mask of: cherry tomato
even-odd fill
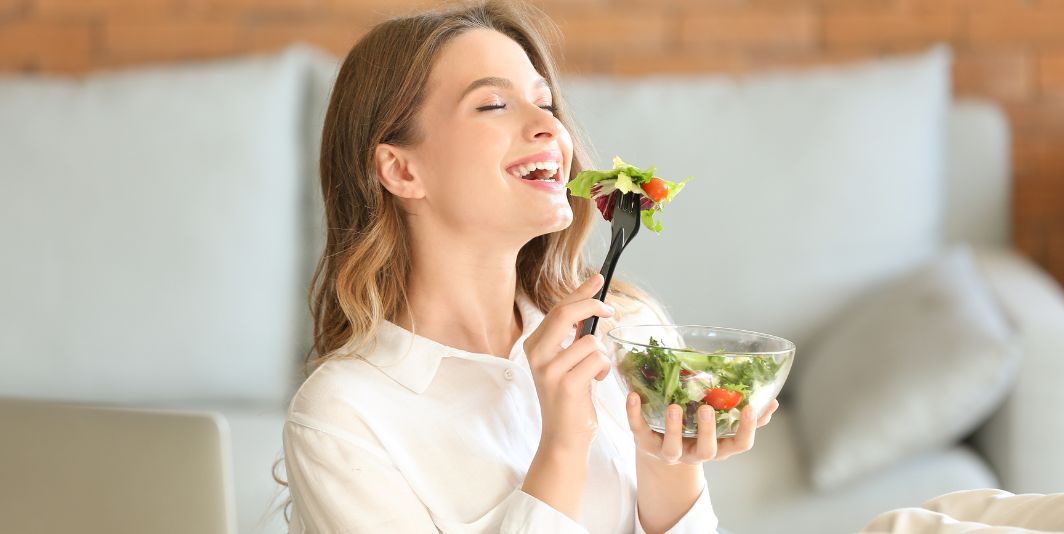
[[[655,202],[660,202],[666,198],[668,193],[668,189],[663,180],[657,177],[653,177],[650,181],[642,185],[642,188],[651,199]]]
[[[730,410],[738,405],[742,398],[743,393],[723,388],[710,388],[705,390],[704,395],[704,399],[705,403],[711,405],[714,409],[724,411]]]

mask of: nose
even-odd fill
[[[552,113],[537,106],[530,105],[530,116],[526,124],[526,134],[529,139],[541,141],[552,139],[558,136],[561,125],[557,119]]]

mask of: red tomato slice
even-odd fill
[[[650,181],[642,185],[642,188],[651,199],[655,202],[660,202],[666,198],[668,193],[668,189],[663,180],[657,177],[653,177]]]
[[[704,395],[704,399],[705,403],[711,405],[714,409],[724,411],[730,410],[738,405],[742,398],[743,393],[723,388],[710,388],[705,390]]]

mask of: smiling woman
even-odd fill
[[[664,439],[644,426],[611,371],[601,334],[576,338],[579,322],[598,315],[606,324],[668,322],[656,301],[633,285],[615,280],[605,303],[592,298],[603,282],[581,255],[596,214],[590,200],[569,196],[564,184],[582,168],[587,155],[571,135],[571,122],[557,88],[556,70],[540,31],[553,28],[544,13],[524,4],[487,2],[440,12],[427,12],[382,22],[354,45],[340,68],[325,118],[320,166],[327,235],[310,293],[315,342],[307,357],[308,376],[292,400],[284,428],[285,465],[290,485],[292,532],[647,532],[709,532],[717,527],[700,464],[719,451],[712,430],[700,432],[698,442],[681,441],[678,429],[670,425]],[[720,447],[723,456],[752,445],[754,421],[746,421],[738,439]]]

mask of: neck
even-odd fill
[[[516,272],[517,250],[494,250],[481,246],[463,246],[457,242],[421,247],[415,246],[415,261],[407,289],[408,306],[396,316],[396,324],[419,335],[463,351],[487,354],[508,358],[511,349],[522,332],[521,318],[516,308],[517,277]]]

